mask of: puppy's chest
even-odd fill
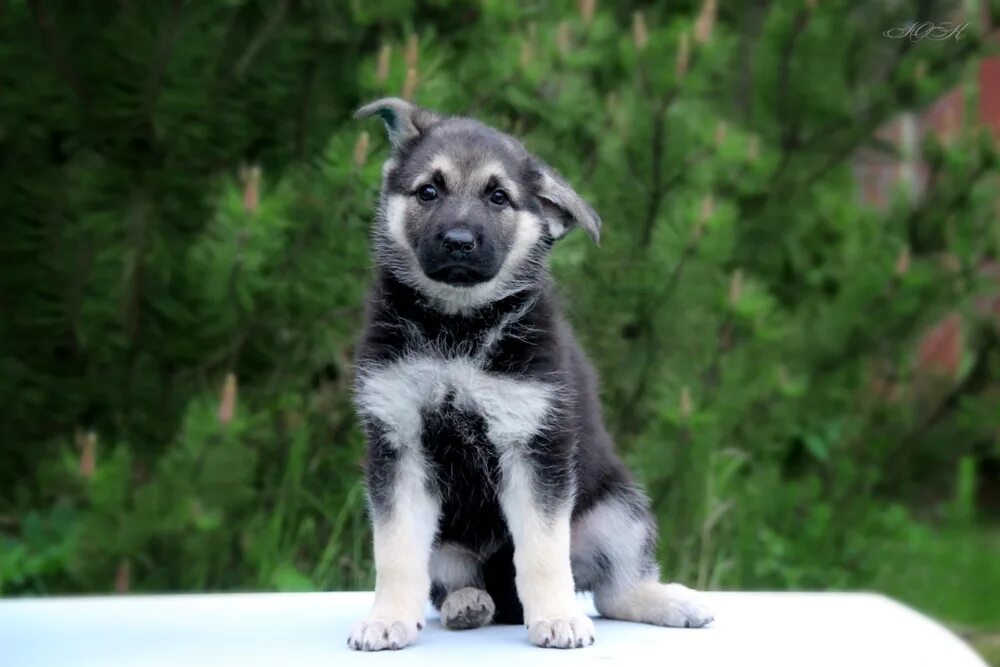
[[[499,482],[499,451],[488,439],[486,421],[481,415],[455,403],[453,395],[448,395],[442,404],[424,412],[420,437],[420,445],[424,460],[430,465],[431,474],[445,502],[450,498],[460,503],[468,502],[475,495],[491,497]]]
[[[483,361],[475,357],[442,358],[429,354],[411,354],[391,362],[359,369],[357,400],[359,409],[364,418],[377,420],[381,426],[389,431],[395,444],[400,447],[433,446],[428,436],[437,435],[433,440],[447,442],[449,447],[476,448],[486,446],[500,448],[530,439],[544,427],[553,410],[554,384],[485,370]]]
[[[478,551],[488,549],[504,539],[505,525],[499,503],[499,491],[501,479],[500,449],[490,442],[487,435],[487,422],[481,415],[455,403],[453,396],[448,395],[442,404],[424,414],[421,437],[422,455],[426,463],[429,479],[441,501],[441,512],[439,522],[439,540],[458,543]]]

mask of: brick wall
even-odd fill
[[[859,151],[852,161],[860,198],[865,202],[880,208],[888,204],[894,192],[901,188],[917,199],[925,192],[929,175],[927,167],[920,158],[920,147],[929,132],[946,146],[957,138],[964,129],[971,127],[986,127],[1000,142],[1000,57],[984,58],[979,64],[977,75],[968,85],[978,102],[973,109],[966,109],[967,88],[963,85],[954,87],[925,109],[901,114],[876,132],[876,138],[889,147],[889,151],[880,151],[868,148]]]

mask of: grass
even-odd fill
[[[970,638],[970,642],[976,650],[988,663],[994,667],[1000,667],[1000,632],[996,633],[982,634]]]
[[[1000,667],[1000,527],[915,530],[908,542],[881,548],[876,552],[884,564],[881,573],[872,583],[872,587],[942,621],[970,642],[991,665]]]

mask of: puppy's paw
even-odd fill
[[[468,587],[454,591],[447,596],[442,604],[440,612],[443,626],[453,630],[472,629],[484,626],[492,621],[495,611],[495,606],[491,597],[486,591],[472,587]]]
[[[398,650],[413,642],[424,625],[424,621],[420,619],[392,619],[377,617],[369,617],[356,624],[349,635],[347,643],[351,649],[367,651]]]
[[[701,602],[698,592],[680,584],[674,583],[663,585],[663,595],[657,609],[651,609],[652,621],[658,625],[670,627],[700,628],[712,622],[714,617],[710,610]]]
[[[581,648],[592,645],[595,640],[595,630],[592,620],[583,614],[574,617],[557,619],[536,621],[528,626],[529,640],[537,646],[548,648]]]

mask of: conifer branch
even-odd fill
[[[145,89],[143,108],[143,116],[150,119],[149,127],[153,127],[152,118],[160,94],[162,80],[170,60],[178,31],[181,12],[184,4],[183,0],[173,0],[168,21],[160,36],[159,42],[150,69],[150,74]]]
[[[39,30],[42,39],[57,71],[70,88],[85,112],[89,107],[89,98],[81,80],[67,58],[61,43],[55,30],[52,19],[43,0],[27,0],[34,21]]]
[[[783,130],[780,142],[782,153],[778,169],[782,173],[799,141],[799,118],[790,102],[793,92],[791,81],[791,66],[797,42],[808,26],[810,14],[809,9],[800,9],[794,18],[791,34],[783,46],[780,57],[779,70],[776,85],[775,95],[779,105],[778,117],[782,119],[783,125]]]
[[[290,4],[290,0],[282,0],[260,32],[250,43],[238,61],[234,69],[232,78],[241,80],[260,51],[273,36],[280,26],[284,19]]]

